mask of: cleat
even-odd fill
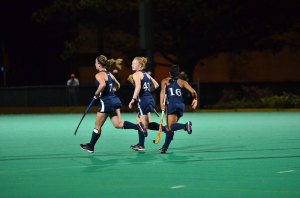
[[[148,135],[147,129],[145,128],[142,122],[139,122],[137,125],[139,131],[143,133],[146,138]]]
[[[139,144],[135,144],[137,145],[131,145],[130,148],[132,148],[132,149],[137,146],[139,146]]]
[[[94,148],[91,147],[89,143],[85,144],[80,144],[80,146],[82,149],[87,151],[91,153],[94,153]]]
[[[189,121],[185,124],[185,126],[184,130],[188,132],[188,134],[191,134],[192,132],[192,123],[193,122]]]
[[[129,147],[136,151],[144,151],[145,149],[145,147],[143,146],[141,146],[137,144],[138,145],[136,145]]]
[[[162,147],[162,148],[159,149],[159,152],[162,153],[166,153],[167,152],[167,148]]]

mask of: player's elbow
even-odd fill
[[[114,86],[116,89],[117,90],[121,89],[120,88],[120,84],[115,84],[115,86]]]

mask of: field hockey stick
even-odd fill
[[[89,110],[96,98],[94,97],[93,99],[86,110],[81,119],[75,131],[74,135],[76,136],[77,131],[82,121]]]
[[[157,109],[153,109],[154,113],[158,116],[156,117],[159,117],[159,115],[157,111],[155,110]]]
[[[152,141],[154,142],[153,143],[157,144],[160,140],[161,133],[162,129],[163,119],[165,110],[165,108],[162,112],[161,118],[159,126],[159,130],[157,139]],[[166,94],[164,95],[163,104],[165,105],[167,95]]]

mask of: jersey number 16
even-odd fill
[[[181,96],[182,94],[181,93],[181,89],[175,89],[175,94],[174,93],[173,88],[169,88],[169,89],[171,96],[174,96],[176,94],[177,96]]]

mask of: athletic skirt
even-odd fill
[[[167,106],[167,115],[172,114],[177,114],[178,118],[182,117],[183,116],[184,108],[185,110],[185,105],[182,103],[169,103]]]
[[[138,109],[139,115],[146,115],[148,113],[153,111],[154,107],[154,101],[152,97],[153,96],[147,96],[139,98],[138,105]]]
[[[98,112],[103,113],[108,113],[115,112],[115,110],[121,108],[122,106],[122,104],[120,100],[117,96],[107,96],[103,98],[100,98],[99,106],[98,111]]]

